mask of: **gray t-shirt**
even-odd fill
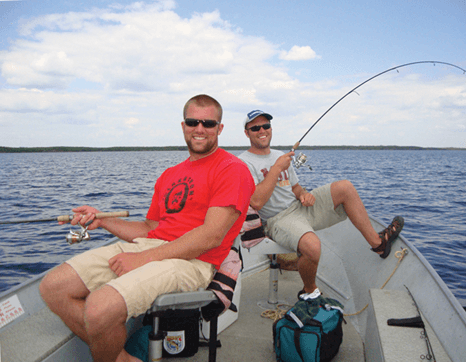
[[[291,165],[287,170],[282,172],[277,182],[271,197],[259,212],[261,219],[265,221],[269,218],[274,216],[289,207],[292,202],[296,200],[295,194],[292,191],[292,186],[296,185],[299,181],[293,166]],[[246,151],[239,155],[238,157],[246,163],[254,179],[256,185],[263,181],[265,177],[278,158],[285,153],[281,151],[272,149],[270,154],[266,155],[257,155]]]

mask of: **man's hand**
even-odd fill
[[[313,206],[316,200],[314,195],[310,193],[306,192],[302,192],[299,198],[299,199],[303,206]]]
[[[120,253],[113,257],[109,261],[109,265],[111,269],[116,275],[121,276],[129,272],[138,268],[147,263],[145,259],[141,253]]]
[[[289,152],[279,157],[276,161],[274,165],[274,167],[276,167],[278,168],[280,172],[287,170],[290,166],[292,159],[295,153],[293,152]]]
[[[100,213],[100,211],[90,206],[84,205],[71,210],[75,213],[73,219],[70,221],[71,225],[77,225],[78,223],[83,226],[90,220],[95,220],[89,225],[88,230],[92,230],[98,228],[100,225],[100,220],[95,219],[95,214]],[[68,222],[59,222],[59,224],[64,224]]]

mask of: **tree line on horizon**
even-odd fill
[[[66,146],[50,147],[8,147],[0,146],[0,153],[30,153],[53,152],[110,152],[133,151],[187,151],[187,146],[139,147],[124,146],[110,147],[70,147]],[[301,145],[298,150],[466,150],[466,148],[441,148],[409,146],[350,146],[346,145],[338,146],[309,146]],[[222,146],[220,147],[226,150],[245,150],[249,148],[249,146]],[[285,146],[274,146],[273,149],[287,150],[291,149],[293,145]]]

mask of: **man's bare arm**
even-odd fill
[[[210,207],[207,212],[204,224],[186,233],[179,238],[169,243],[155,249],[148,251],[148,255],[155,260],[160,260],[170,258],[179,258],[187,260],[193,259],[205,252],[220,245],[227,233],[234,224],[240,215],[239,211],[232,207]]]
[[[88,221],[93,220],[93,222],[89,225],[88,229],[91,230],[101,227],[123,240],[129,242],[138,237],[147,237],[148,232],[156,228],[159,222],[147,219],[144,221],[128,221],[123,219],[117,218],[95,219],[95,214],[99,212],[99,210],[86,205],[73,209],[76,214],[71,223],[73,226],[79,223],[84,226]]]
[[[232,207],[211,207],[207,212],[204,224],[188,232],[179,238],[163,245],[140,253],[121,253],[110,259],[109,264],[111,268],[116,274],[120,276],[149,262],[175,258],[189,260],[193,259],[205,252],[220,245],[224,238],[241,213]]]
[[[270,169],[263,181],[256,185],[255,191],[251,199],[250,204],[254,209],[259,210],[265,205],[270,198],[274,190],[279,177],[281,173],[289,168],[291,163],[292,157],[294,154],[294,152],[290,152],[279,157],[275,163]]]

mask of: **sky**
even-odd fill
[[[445,62],[466,70],[466,0],[354,0],[300,1],[258,0],[169,0],[136,2],[124,0],[24,0],[20,1],[0,1],[0,146],[13,147],[83,146],[90,147],[135,146],[176,146],[185,144],[181,129],[182,109],[187,100],[197,94],[210,94],[223,105],[225,128],[219,138],[220,146],[249,146],[243,127],[243,120],[249,111],[259,109],[272,114],[273,136],[272,145],[294,145],[332,105],[358,85],[380,73],[403,64],[424,61]],[[302,141],[301,145],[386,145],[432,147],[466,147],[466,75],[463,70],[444,64],[422,63],[402,67],[380,75],[351,92],[324,116]]]

